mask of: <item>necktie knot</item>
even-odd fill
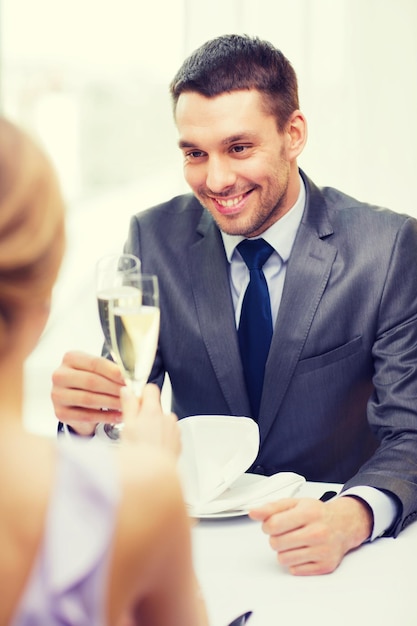
[[[261,238],[252,240],[246,239],[239,243],[237,247],[249,270],[260,270],[271,255],[274,250],[271,245]]]

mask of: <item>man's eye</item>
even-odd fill
[[[237,146],[233,146],[232,151],[236,153],[241,153],[247,150],[248,148],[248,146],[240,145],[235,145]]]
[[[195,159],[199,158],[205,154],[201,151],[195,150],[187,152],[186,152],[185,156],[188,158]]]

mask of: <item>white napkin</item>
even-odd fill
[[[280,472],[270,476],[265,476],[249,473],[245,473],[241,476],[216,499],[196,507],[190,507],[190,514],[196,517],[204,515],[217,515],[223,512],[241,511],[246,512],[253,508],[257,507],[280,498],[289,497],[295,493],[305,481],[303,477],[295,473],[289,472]]]
[[[200,415],[181,419],[179,423],[182,442],[182,450],[178,464],[185,499],[191,516],[213,515],[234,511],[244,511],[277,498],[290,496],[306,481],[303,477],[291,472],[281,472],[269,477],[245,473],[255,460],[258,453],[260,440],[258,426],[255,421],[247,417],[208,415]]]
[[[257,424],[252,419],[244,417],[209,415],[185,417],[179,421],[179,425],[181,433],[182,449],[179,461],[179,469],[186,502],[190,505],[197,507],[213,500],[224,491],[250,466],[257,456],[259,445],[259,430]]]

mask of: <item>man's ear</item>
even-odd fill
[[[289,160],[294,160],[300,155],[307,141],[307,121],[303,114],[300,110],[295,110],[287,122],[286,131],[288,139],[287,146]]]

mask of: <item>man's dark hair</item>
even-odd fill
[[[269,42],[245,35],[232,34],[218,37],[203,44],[186,59],[174,78],[170,86],[170,92],[173,100],[174,112],[179,96],[185,92],[195,92],[210,98],[229,91],[256,89],[262,94],[267,111],[276,117],[278,129],[282,130],[294,110],[299,108],[297,79],[294,69],[286,57]]]

